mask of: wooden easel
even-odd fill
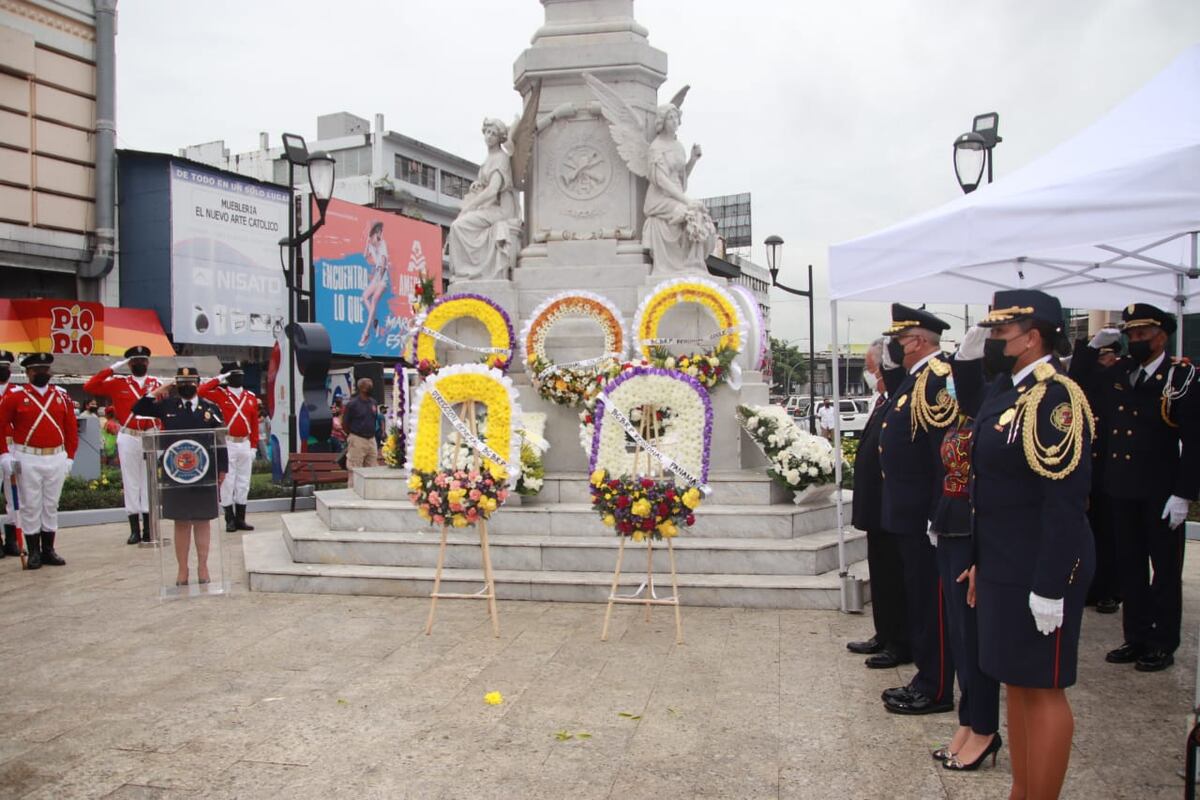
[[[485,579],[485,585],[481,591],[476,593],[457,593],[441,592],[440,587],[447,544],[448,525],[443,523],[433,589],[430,596],[431,604],[425,634],[430,636],[433,626],[438,599],[448,599],[487,600],[494,637],[499,638],[500,632],[494,579],[488,542],[487,520],[481,517],[476,524],[480,541],[482,567]],[[478,436],[476,417],[475,400],[471,399],[463,403],[464,415],[471,434]],[[479,454],[473,451],[471,457],[471,470],[481,472],[485,467]],[[455,433],[455,458],[454,469],[459,469],[458,460],[462,444],[462,434]]]
[[[618,554],[605,614],[601,640],[606,642],[614,604],[642,604],[645,608],[645,622],[649,622],[651,618],[651,607],[657,605],[674,606],[676,644],[683,644],[681,615],[678,592],[676,565],[672,538],[666,537],[673,595],[669,597],[659,598],[655,597],[653,563],[654,541],[653,536],[648,534],[646,538],[647,548],[646,580],[632,596],[617,595],[617,590],[621,572],[627,535],[620,535]],[[640,445],[635,445],[633,464],[633,475],[643,474],[649,477],[663,477],[662,465],[648,452],[643,451]],[[650,403],[642,406],[642,417],[639,433],[644,441],[650,441],[657,437],[656,408]],[[644,452],[647,468],[644,473],[639,473],[639,463]]]

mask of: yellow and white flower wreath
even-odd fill
[[[433,389],[448,403],[453,405],[472,400],[484,403],[488,410],[486,445],[507,462],[505,467],[486,457],[483,464],[498,481],[514,477],[520,472],[520,436],[516,433],[521,417],[518,394],[510,379],[495,369],[481,364],[458,364],[444,367],[421,383],[417,391],[409,421],[411,446],[407,466],[411,471],[433,473],[439,470],[443,413],[431,393]]]
[[[656,366],[672,369],[680,368],[710,388],[728,376],[736,386],[740,369],[732,362],[745,344],[746,324],[737,302],[728,291],[714,282],[700,278],[677,278],[661,282],[641,302],[634,318],[635,357],[646,358]],[[659,336],[659,328],[664,316],[673,308],[683,303],[701,305],[718,325],[713,345],[688,353],[673,356],[669,348],[677,345],[702,344],[694,339]],[[689,367],[679,366],[685,360]]]

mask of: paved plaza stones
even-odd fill
[[[927,754],[952,730],[953,716],[902,718],[881,712],[878,692],[909,677],[909,671],[868,671],[844,649],[844,641],[869,635],[870,617],[815,611],[684,608],[686,645],[673,644],[671,614],[660,610],[648,625],[637,608],[617,608],[610,643],[598,642],[603,606],[577,603],[501,602],[502,638],[493,640],[482,604],[444,602],[432,637],[421,635],[428,604],[420,599],[248,593],[239,534],[225,536],[231,574],[239,580],[229,597],[166,602],[156,599],[157,555],[123,546],[120,524],[62,531],[60,548],[69,567],[22,574],[15,559],[0,560],[0,798],[668,798],[992,798],[1007,796],[1009,758],[1005,747],[997,768],[967,775],[946,774]],[[1185,640],[1175,669],[1147,676],[1103,663],[1103,652],[1120,641],[1119,617],[1086,613],[1078,685],[1069,692],[1078,721],[1065,798],[1179,798],[1185,724],[1195,676],[1196,558],[1185,575]],[[251,520],[262,531],[280,531],[280,516],[261,514]],[[501,706],[483,703],[489,690],[504,694]],[[558,732],[592,734],[560,741]]]

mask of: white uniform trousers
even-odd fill
[[[127,515],[132,514],[149,513],[149,506],[146,467],[143,456],[143,445],[141,437],[132,435],[122,430],[118,432],[116,442],[122,479],[125,509]]]
[[[243,505],[247,503],[254,452],[248,440],[239,442],[227,441],[228,470],[220,488],[220,506],[225,507],[236,504]]]
[[[20,463],[20,473],[18,477],[18,486],[20,506],[19,515],[21,528],[25,534],[37,534],[42,531],[57,531],[58,507],[63,484],[68,472],[66,452],[49,455],[38,455],[18,451],[13,454],[16,461]]]
[[[18,523],[14,511],[15,505],[11,479],[13,472],[12,464],[15,462],[9,462],[7,467],[0,467],[0,481],[2,481],[2,487],[3,497],[5,508],[4,512],[0,517],[0,524],[9,525],[14,525]],[[15,460],[15,453],[13,456]]]

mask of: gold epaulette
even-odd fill
[[[1089,403],[1082,389],[1072,380],[1059,372],[1048,363],[1044,362],[1034,368],[1035,385],[1018,398],[1015,408],[1016,413],[1012,425],[1021,429],[1023,448],[1027,463],[1035,473],[1053,480],[1060,480],[1067,477],[1078,467],[1083,451],[1085,426],[1089,441],[1094,440],[1096,423]],[[1037,423],[1039,408],[1053,382],[1062,385],[1067,391],[1069,401],[1058,404],[1050,413],[1050,424],[1062,436],[1052,444],[1043,443]]]
[[[1187,394],[1195,380],[1196,368],[1187,357],[1173,357],[1164,385],[1160,406],[1160,413],[1163,420],[1169,427],[1179,427],[1171,418],[1173,403]],[[1177,372],[1183,376],[1182,380],[1179,386],[1174,385]]]
[[[944,387],[939,390],[932,404],[927,400],[927,386],[930,373],[942,378],[951,372],[949,364],[936,358],[930,360],[915,380],[910,409],[910,429],[914,440],[919,426],[927,432],[930,428],[941,429],[947,428],[957,418],[959,411],[957,402]]]

